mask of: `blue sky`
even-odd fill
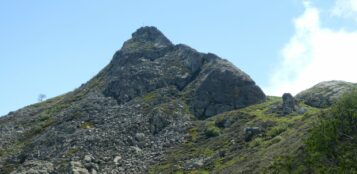
[[[280,0],[270,1],[252,0],[248,1],[238,0],[211,1],[203,0],[183,0],[174,2],[162,0],[145,1],[141,0],[105,0],[101,1],[87,0],[65,0],[59,1],[37,0],[30,1],[20,0],[1,0],[0,5],[0,68],[0,116],[27,105],[37,102],[37,98],[40,93],[53,97],[72,90],[88,80],[103,68],[111,60],[113,53],[121,47],[123,42],[130,38],[132,32],[142,26],[156,26],[174,43],[184,43],[202,52],[211,52],[229,60],[252,77],[263,89],[268,94],[280,95],[283,91],[288,91],[296,92],[305,88],[320,80],[329,80],[318,75],[306,83],[301,83],[306,77],[301,75],[309,71],[306,67],[312,68],[316,67],[315,54],[324,47],[314,50],[315,39],[309,36],[317,33],[326,33],[327,38],[332,35],[333,39],[351,46],[350,52],[354,54],[352,47],[355,42],[354,38],[345,40],[338,38],[340,34],[348,37],[356,31],[357,12],[357,2],[355,10],[353,4],[355,0],[317,0],[313,1],[293,0]],[[308,26],[316,29],[313,34],[309,31],[305,32],[306,28],[299,26],[299,18],[302,26],[317,15],[314,26]],[[303,45],[309,47],[296,52]],[[291,58],[290,52],[296,53],[296,57]],[[345,77],[343,73],[333,78]],[[346,64],[351,64],[349,56]]]

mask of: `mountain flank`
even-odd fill
[[[211,53],[201,53],[183,44],[174,44],[155,27],[142,27],[133,33],[131,38],[114,55],[110,63],[88,82],[71,92],[18,110],[0,118],[0,174],[99,174],[144,173],[161,174],[182,173],[193,174],[220,173],[225,174],[240,173],[357,173],[357,116],[357,95],[356,84],[340,81],[322,82],[300,93],[294,97],[287,91],[280,97],[266,96],[249,76],[229,62]]]
[[[188,131],[192,126],[192,122],[196,120],[204,120],[220,113],[237,109],[266,101],[266,96],[248,75],[226,60],[220,58],[212,53],[203,54],[183,44],[173,45],[156,27],[142,27],[132,34],[132,38],[124,43],[121,49],[115,53],[111,62],[101,72],[88,82],[77,89],[61,96],[24,108],[0,118],[0,150],[1,173],[25,173],[29,169],[51,173],[74,173],[78,172],[91,173],[143,173],[148,171],[150,165],[157,163],[162,160],[164,152],[169,148],[187,141]]]

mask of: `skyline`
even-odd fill
[[[290,92],[294,94],[321,81],[328,80],[342,80],[357,82],[353,76],[355,61],[353,57],[357,55],[353,45],[357,45],[357,1],[353,0],[321,1],[280,0],[275,4],[255,0],[249,2],[228,0],[224,3],[200,1],[191,2],[187,1],[171,2],[161,1],[136,3],[131,1],[103,1],[102,3],[82,1],[63,1],[59,3],[52,3],[44,1],[29,2],[11,1],[0,1],[0,21],[1,25],[0,32],[1,39],[0,46],[0,79],[5,85],[0,86],[0,115],[4,115],[9,112],[37,102],[38,95],[44,93],[50,98],[73,90],[90,79],[109,63],[113,55],[137,28],[144,26],[155,26],[160,30],[175,44],[183,43],[201,52],[211,52],[230,61],[245,72],[269,95],[280,95],[284,92]],[[336,65],[336,70],[330,70]]]

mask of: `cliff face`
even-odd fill
[[[74,91],[38,104],[27,107],[0,118],[0,173],[26,173],[30,168],[45,173],[74,173],[78,172],[91,173],[139,173],[147,171],[150,166],[162,160],[167,149],[186,142],[195,119],[204,120],[218,114],[265,101],[265,95],[249,76],[227,61],[213,54],[204,54],[184,45],[174,45],[158,30],[154,27],[142,27],[132,34],[132,38],[124,43],[123,47],[117,51],[109,65],[90,81]]]

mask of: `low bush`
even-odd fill
[[[307,154],[306,163],[310,169],[318,173],[344,173],[352,171],[357,171],[357,129],[357,91],[350,92],[344,96],[328,111],[321,114],[318,123],[311,129],[311,133],[306,142],[306,150]]]

